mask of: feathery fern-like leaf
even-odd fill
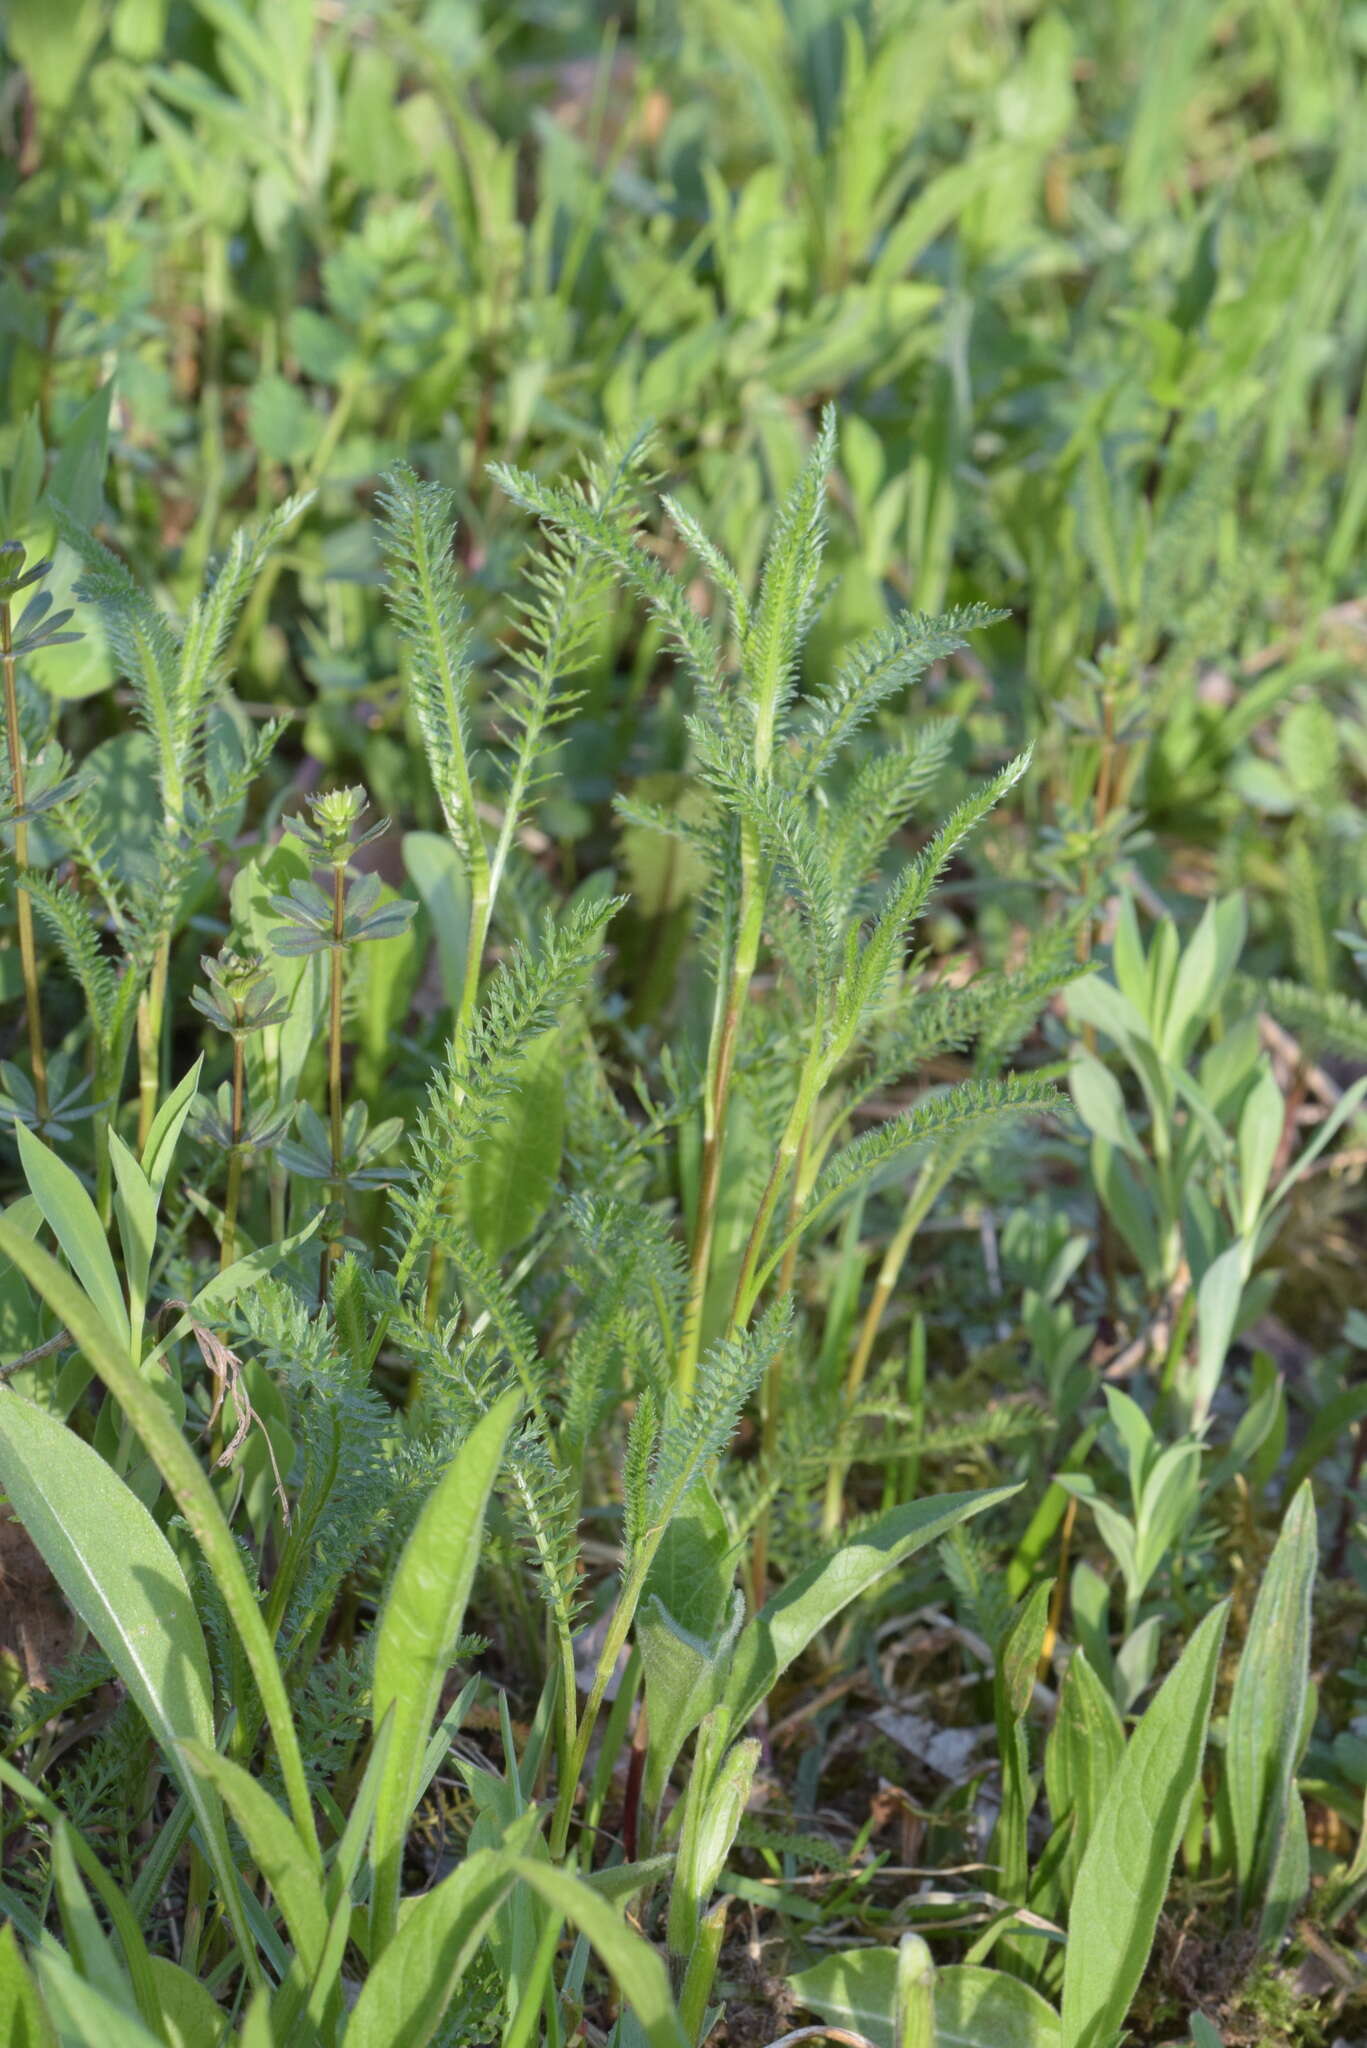
[[[490,473],[507,496],[526,510],[570,536],[591,553],[608,563],[659,621],[707,701],[719,703],[723,681],[718,650],[708,624],[694,608],[683,585],[640,543],[638,526],[621,515],[612,515],[592,505],[582,494],[542,482],[526,472],[496,463]]]
[[[767,770],[773,741],[796,688],[802,648],[812,620],[825,533],[824,497],[835,449],[835,411],[830,405],[825,409],[818,435],[775,522],[766,555],[757,602],[742,643],[742,680],[754,721],[756,766],[762,774]]]
[[[904,613],[854,648],[829,686],[806,707],[797,732],[800,785],[810,787],[818,782],[851,738],[879,706],[906,689],[932,666],[967,645],[966,635],[996,622],[1007,615],[986,605],[970,605],[936,617],[913,612]]]
[[[756,1388],[773,1356],[788,1340],[792,1316],[791,1303],[785,1298],[772,1304],[752,1329],[737,1337],[716,1341],[700,1359],[692,1395],[684,1407],[671,1399],[663,1418],[645,1504],[647,1526],[658,1527],[668,1522],[705,1469],[733,1437],[747,1400]]]
[[[1026,1116],[1045,1114],[1060,1107],[1061,1099],[1050,1083],[1025,1074],[988,1081],[969,1081],[925,1099],[901,1115],[861,1135],[842,1148],[821,1172],[803,1215],[780,1242],[776,1253],[885,1170],[947,1144],[981,1138],[990,1130]]]
[[[910,930],[925,908],[934,889],[957,850],[1025,772],[1031,755],[1027,750],[964,800],[943,824],[923,852],[911,862],[889,892],[864,945],[849,966],[837,994],[837,1043],[849,1045],[881,1001],[890,976],[899,964]]]
[[[421,481],[407,464],[399,464],[388,473],[377,501],[382,515],[381,545],[389,576],[388,599],[404,648],[409,687],[430,772],[448,829],[456,845],[469,856],[483,850],[472,773],[468,702],[471,667],[469,620],[459,590],[453,553],[455,496],[441,484]]]

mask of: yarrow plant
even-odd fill
[[[1049,1344],[1054,1417],[1030,1387],[965,1419],[935,1409],[918,1310],[904,1351],[904,1299],[949,1208],[1069,1143],[1060,1009],[1105,1024],[1090,895],[998,962],[932,946],[928,919],[947,884],[1010,865],[1028,749],[968,768],[968,735],[951,705],[922,717],[918,697],[998,615],[904,612],[826,666],[818,651],[837,422],[828,409],[749,581],[676,497],[648,529],[644,439],[589,467],[580,485],[505,466],[491,475],[543,530],[502,653],[490,663],[468,613],[452,494],[397,467],[378,498],[393,661],[441,832],[390,833],[363,786],[260,804],[283,724],[251,732],[228,690],[235,624],[295,506],[232,549],[180,623],[74,520],[62,530],[84,566],[77,605],[104,620],[141,721],[152,818],[134,861],[92,805],[101,763],[65,770],[42,810],[43,863],[21,829],[31,740],[12,718],[13,863],[61,953],[50,988],[94,1083],[88,1129],[62,1117],[55,1059],[10,1085],[18,1166],[27,1192],[0,1219],[6,1310],[23,1337],[0,1392],[0,1486],[96,1654],[21,1691],[0,1776],[13,1816],[0,2005],[35,2040],[393,2048],[457,2038],[695,2048],[717,2034],[734,1898],[810,1927],[799,1862],[840,1870],[841,1923],[901,1935],[790,1969],[791,1997],[861,2039],[1108,2048],[1120,2039],[1152,1949],[1178,1851],[1225,1894],[1249,1952],[1275,1958],[1310,1883],[1298,1784],[1310,1712],[1308,1606],[1318,1560],[1312,1500],[1296,1489],[1243,1618],[1225,1742],[1206,1759],[1227,1624],[1196,1517],[1286,1425],[1270,1382],[1255,1424],[1203,1475],[1213,1401],[1096,1401],[1085,1345],[1048,1314],[1071,1269],[1066,1241],[1005,1341]],[[965,1918],[909,1930],[866,1832],[845,1848],[801,1825],[806,1799],[782,1781],[801,1692],[853,1639],[876,1665],[915,1597],[973,1661],[996,1737],[996,1815]],[[632,1021],[615,955],[638,912],[614,869],[557,890],[544,821],[622,588],[659,652],[673,769],[618,792],[603,831],[643,865],[662,845],[691,878],[664,1030]],[[1069,1639],[1059,1586],[1084,1502],[1118,1572],[1125,1610],[1117,1647],[1106,1580],[1078,1559]],[[111,1681],[121,1705],[65,1769],[64,1718]],[[1086,1046],[1071,1076],[1093,1128],[1121,1086]],[[1234,1201],[1260,1246],[1266,1141]],[[1165,1145],[1185,1111],[1214,1142],[1193,1087],[1164,1082]],[[46,1032],[32,919],[20,931],[20,986]],[[1271,1129],[1266,1074],[1239,1069],[1245,1113]],[[1009,1575],[986,1566],[985,1531],[1016,1517]],[[1033,1770],[1032,1717],[1043,1684],[1056,1713]],[[8,702],[33,640],[6,629]],[[1201,1603],[1185,1644],[1160,1653],[1173,1614]],[[126,1813],[88,1789],[138,1779]],[[1336,1911],[1360,1894],[1362,1872],[1338,1872]],[[967,1805],[925,1823],[968,1831]]]

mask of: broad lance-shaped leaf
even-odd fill
[[[372,1913],[372,1955],[378,1959],[396,1928],[403,1848],[440,1691],[461,1626],[478,1559],[485,1509],[522,1396],[516,1392],[505,1395],[475,1426],[425,1504],[403,1550],[377,1627],[372,1698],[372,1725],[377,1729],[392,1708],[393,1728],[378,1793],[372,1847],[376,1876]]]
[[[458,1010],[463,992],[471,908],[471,892],[466,864],[451,841],[441,834],[411,831],[403,836],[402,855],[407,876],[416,888],[431,921],[435,935],[438,972],[442,990],[453,1012]]]
[[[427,2048],[468,1965],[483,1942],[496,1911],[512,1886],[512,1875],[497,1851],[482,1848],[467,1856],[457,1869],[416,1903],[382,1954],[374,1961],[346,2027],[344,2048]]]
[[[302,1840],[317,1845],[312,1805],[288,1696],[256,1596],[248,1582],[241,1557],[208,1478],[156,1392],[119,1347],[86,1294],[54,1258],[0,1216],[0,1256],[7,1256],[64,1324],[89,1363],[124,1410],[166,1484],[211,1569],[251,1667],[272,1733],[293,1819]]]
[[[212,1684],[203,1633],[180,1563],[148,1511],[100,1455],[63,1424],[17,1394],[0,1395],[0,1484],[69,1602],[110,1659],[184,1786],[223,1891],[225,1904],[247,1939],[221,1807],[211,1789],[183,1765],[178,1745],[187,1740],[214,1747]]]
[[[965,1494],[947,1495],[893,1509],[831,1555],[817,1561],[785,1585],[744,1629],[737,1646],[723,1697],[735,1728],[742,1726],[758,1708],[779,1677],[824,1626],[891,1569],[962,1522],[1012,1497],[1020,1488],[1012,1486]]]
[[[968,1965],[937,1969],[934,1984],[934,2048],[1060,2048],[1064,2038],[1057,2013],[1036,1990],[1004,1972]],[[899,1952],[886,1944],[839,1952],[787,1980],[800,2002],[831,2024],[863,2036],[878,2048],[898,2048],[895,2030]]]
[[[525,1854],[505,1858],[517,1881],[538,1893],[545,1904],[577,1925],[611,1973],[651,2048],[691,2048],[679,2018],[663,1961],[657,1951],[624,1920],[619,1910],[572,1873]]]
[[[374,1963],[346,2028],[344,2048],[427,2048],[463,1975],[487,1935],[497,1909],[515,1887],[535,1892],[552,1911],[574,1922],[596,1950],[630,2006],[652,2048],[690,2048],[677,2017],[664,1965],[658,1953],[624,1921],[616,1907],[580,1879],[530,1854],[538,1817],[531,1809],[506,1829],[502,1848],[476,1848],[452,1874],[414,1904],[382,1956]]]
[[[658,1811],[671,1769],[688,1737],[720,1699],[725,1688],[731,1652],[739,1636],[745,1613],[744,1596],[736,1589],[731,1619],[715,1638],[706,1641],[691,1634],[671,1616],[657,1597],[642,1601],[634,1631],[642,1659],[650,1734],[644,1780],[644,1796],[648,1811]]]
[[[1083,1649],[1077,1648],[1070,1659],[1060,1692],[1056,1716],[1045,1747],[1045,1781],[1052,1822],[1056,1829],[1071,1820],[1071,1835],[1064,1854],[1064,1889],[1070,1898],[1082,1857],[1110,1783],[1125,1751],[1124,1727],[1111,1694],[1091,1666]]]
[[[130,1344],[130,1324],[118,1275],[96,1209],[78,1175],[21,1124],[15,1124],[15,1135],[26,1179],[75,1274],[126,1352]]]
[[[198,1978],[165,1957],[152,1957],[150,1962],[165,2035],[171,2048],[193,2048],[196,2043],[217,2044],[223,2039],[224,2010]]]
[[[1068,2048],[1113,2048],[1147,1963],[1172,1866],[1201,1770],[1211,1703],[1227,1616],[1224,1602],[1203,1620],[1134,1732],[1108,1788],[1078,1872],[1069,1922],[1062,2004],[1063,2037]]]
[[[35,1953],[34,1964],[46,2005],[56,2022],[64,2048],[74,2044],[99,2043],[101,2048],[164,2048],[162,2037],[148,2028],[141,2018],[120,2006],[82,1977],[62,1949],[55,1942]]]
[[[130,1982],[114,1943],[100,1921],[78,1869],[72,1847],[72,1828],[64,1819],[52,1831],[52,1879],[61,1918],[62,1931],[72,1960],[84,1981],[109,1999],[110,2003],[155,2028],[160,2016],[144,1950],[139,1990]]]
[[[1030,1775],[1024,1722],[1033,1694],[1034,1680],[1047,1629],[1053,1580],[1041,1580],[1029,1593],[1005,1631],[998,1648],[994,1690],[995,1716],[1002,1771],[1002,1804],[991,1852],[998,1868],[998,1889],[1007,1900],[1024,1901],[1028,1873],[1027,1824],[1036,1789]]]
[[[1294,1775],[1302,1740],[1308,1692],[1312,1592],[1319,1548],[1312,1488],[1307,1479],[1292,1500],[1257,1596],[1232,1693],[1226,1735],[1226,1772],[1234,1836],[1238,1887],[1244,1907],[1265,1898],[1286,1830],[1293,1821]]]

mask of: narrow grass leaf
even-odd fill
[[[9,2048],[55,2048],[55,2034],[41,2004],[36,1986],[22,1959],[13,1927],[7,1924],[0,1929],[0,2036]]]

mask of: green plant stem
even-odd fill
[[[140,1148],[146,1144],[156,1114],[160,1089],[160,1066],[166,994],[169,979],[170,937],[169,932],[158,943],[147,988],[138,1002],[137,1033],[139,1053],[139,1108],[138,1127]]]
[[[824,1067],[819,1023],[812,1032],[816,1042],[803,1068],[796,1099],[782,1137],[746,1243],[733,1301],[730,1334],[736,1337],[748,1321],[759,1293],[756,1273],[783,1189],[792,1177],[795,1197],[798,1193],[797,1177],[809,1135]],[[791,1272],[788,1251],[795,1251],[795,1241],[784,1252],[784,1267]],[[794,1210],[800,1210],[800,1201],[795,1199]]]
[[[885,1252],[848,1369],[843,1392],[846,1414],[852,1407],[863,1384],[884,1313],[896,1287],[916,1233],[952,1171],[956,1152],[949,1163],[927,1164],[921,1172],[898,1227]],[[843,1519],[845,1482],[849,1461],[837,1455],[829,1464],[823,1512],[823,1535],[828,1539],[836,1533]]]
[[[201,508],[185,550],[185,567],[199,580],[211,554],[222,499],[225,469],[223,430],[223,331],[229,292],[227,239],[220,229],[207,228],[203,238],[202,288],[203,336],[199,402],[201,465]]]
[[[6,724],[13,803],[18,815],[14,825],[14,855],[16,871],[16,911],[33,1083],[39,1119],[46,1121],[49,1104],[32,905],[23,881],[28,867],[28,825],[22,814],[25,802],[25,781],[21,733],[19,723],[11,605],[7,602],[0,604],[0,664],[3,668]]]
[[[621,1652],[625,1646],[649,1569],[663,1531],[641,1545],[624,1583],[606,1633],[592,1684],[569,1754],[567,1767],[559,1786],[549,1839],[552,1858],[559,1860],[565,1855],[575,1796],[606,1690]]]
[[[230,1147],[220,1257],[220,1270],[225,1270],[234,1260],[236,1242],[236,1224],[239,1205],[243,1163],[241,1145],[244,1092],[244,1045],[242,1033],[234,1033],[233,1044],[231,1125],[232,1142]]]
[[[776,1456],[780,1422],[785,1351],[780,1345],[770,1357],[761,1390],[761,1460],[767,1468]],[[798,1240],[794,1231],[803,1192],[803,1178],[812,1132],[812,1116],[806,1117],[793,1166],[788,1208],[789,1240],[779,1272],[778,1287],[780,1298],[791,1292],[795,1276]],[[763,1607],[767,1593],[769,1540],[771,1516],[770,1504],[766,1502],[755,1522],[751,1550],[751,1581],[754,1612]]]
[[[329,1274],[340,1255],[340,1241],[345,1222],[342,1075],[342,1037],[345,889],[345,865],[333,868],[333,913],[330,961],[329,1056],[328,1078],[330,1151],[332,1171],[331,1196],[334,1207],[333,1230],[322,1252],[320,1279],[320,1300],[325,1298]]]
[[[752,826],[742,825],[742,879],[738,934],[724,1003],[714,1015],[704,1099],[704,1135],[698,1199],[690,1261],[688,1294],[675,1364],[675,1390],[682,1401],[691,1393],[697,1364],[719,1194],[725,1127],[741,1020],[756,966],[762,930],[764,893],[760,884],[758,840]]]
[[[467,1043],[477,1010],[479,984],[491,920],[496,880],[479,839],[480,859],[471,863],[471,904],[460,1000],[453,1025],[453,1038],[461,1047]],[[434,1245],[429,1258],[423,1313],[429,1327],[435,1324],[439,1312],[446,1260],[443,1248]],[[417,1395],[421,1376],[415,1371],[410,1380],[409,1401]]]

